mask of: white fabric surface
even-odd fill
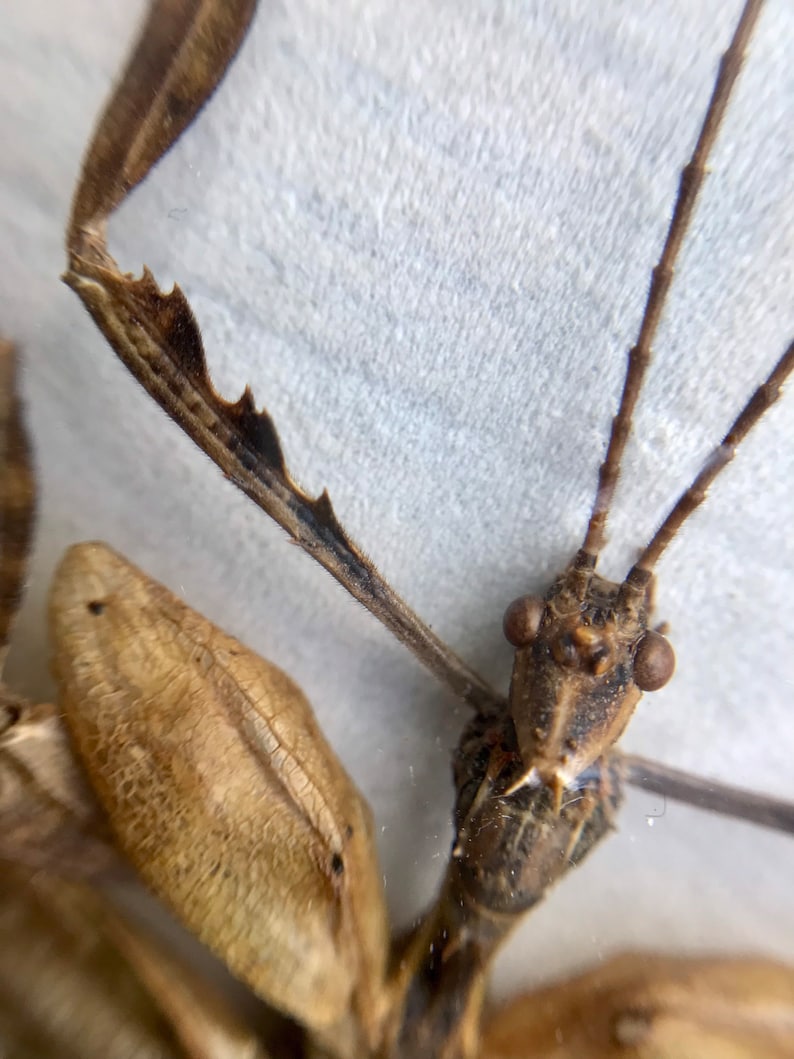
[[[199,314],[214,378],[230,398],[247,382],[275,416],[293,475],[313,492],[327,486],[339,518],[415,609],[484,675],[505,688],[511,659],[499,632],[503,607],[522,590],[542,587],[572,554],[582,535],[610,419],[677,183],[740,5],[734,1],[530,5],[518,2],[287,0],[263,4],[238,63],[202,117],[112,226],[112,247],[125,269],[148,263],[164,286],[177,278]],[[8,676],[25,692],[47,694],[46,585],[59,554],[73,539],[104,538],[223,627],[294,674],[314,702],[321,724],[375,809],[389,903],[396,921],[404,925],[432,895],[451,838],[449,755],[466,715],[420,666],[228,483],[150,403],[111,355],[73,295],[59,284],[62,230],[80,159],[98,110],[127,49],[142,5],[111,0],[5,0],[2,17],[0,329],[20,342],[43,496],[33,577]],[[776,0],[767,9],[718,148],[662,328],[614,514],[605,570],[619,576],[791,336],[794,241],[791,192],[794,7]],[[645,699],[624,743],[671,764],[794,798],[792,688],[794,392],[789,392],[756,433],[660,566],[659,616],[671,622],[679,669],[670,687]],[[505,993],[629,946],[684,950],[759,951],[794,956],[794,842],[634,793],[612,838],[525,923],[498,963],[495,988]]]

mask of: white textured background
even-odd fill
[[[340,519],[411,604],[483,674],[506,687],[511,659],[500,634],[501,612],[512,596],[547,583],[580,542],[609,421],[682,164],[690,148],[739,5],[733,0],[530,4],[484,0],[264,0],[252,32],[227,81],[195,126],[113,224],[111,246],[125,269],[148,262],[163,285],[178,278],[199,316],[214,377],[225,396],[236,396],[246,381],[274,414],[294,476],[313,492],[327,486]],[[378,625],[241,497],[136,388],[57,277],[63,265],[61,234],[84,146],[144,5],[113,0],[4,0],[0,36],[0,329],[20,342],[43,495],[33,578],[8,675],[21,691],[49,694],[44,608],[48,579],[59,554],[73,539],[104,538],[221,625],[290,671],[306,689],[328,734],[375,809],[389,902],[396,922],[406,923],[430,897],[450,844],[448,760],[465,713]],[[794,330],[791,101],[794,97],[794,7],[781,0],[768,5],[718,151],[664,323],[614,516],[606,571],[620,574]],[[658,611],[671,623],[680,666],[671,687],[645,700],[625,742],[633,751],[794,799],[792,598],[794,594],[794,391],[767,419],[662,564]],[[627,946],[771,952],[794,957],[794,841],[634,794],[621,814],[619,831],[525,923],[499,962],[496,984],[504,992]]]

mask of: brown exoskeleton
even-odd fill
[[[555,776],[552,774],[558,771],[550,766],[546,774],[547,775],[542,775],[543,769],[538,770],[543,783],[551,786]],[[518,775],[515,779],[511,779],[511,784],[523,779],[529,780],[529,786],[525,789],[531,789],[531,782],[533,782],[533,778],[528,774],[529,770],[527,766],[527,774]],[[559,807],[560,799],[560,795],[559,784],[555,795],[553,808],[556,814]],[[578,765],[582,768],[584,768],[584,762],[579,760]],[[564,778],[568,781],[572,777],[568,776]],[[520,794],[520,790],[517,790],[517,798]],[[525,753],[529,753],[532,751],[525,751]],[[538,789],[537,784],[535,789]]]

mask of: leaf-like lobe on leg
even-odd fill
[[[680,1059],[691,1056],[700,1059],[786,1059],[794,1054],[794,969],[762,958],[689,958],[629,953],[611,958],[600,966],[573,979],[521,997],[493,1012],[486,1030],[481,1059]]]
[[[312,1028],[325,1031],[353,1014],[367,1027],[376,1025],[386,946],[386,920],[369,810],[320,732],[307,700],[287,676],[243,647],[103,545],[80,545],[69,550],[54,579],[51,610],[56,672],[71,729],[92,782],[110,818],[118,842],[148,884],[173,907],[184,923],[265,999]]]

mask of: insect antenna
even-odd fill
[[[681,495],[628,574],[621,589],[623,598],[645,595],[656,564],[685,521],[703,502],[713,481],[732,460],[741,442],[780,396],[785,382],[794,369],[794,339],[785,350],[766,379],[754,392],[720,443],[710,454],[692,483]],[[624,774],[629,783],[711,811],[794,834],[794,804],[709,780],[705,780],[634,755],[623,755]]]
[[[692,217],[697,199],[705,177],[708,157],[718,134],[734,83],[741,69],[748,43],[764,0],[747,0],[733,37],[721,60],[718,74],[705,117],[691,158],[681,172],[677,199],[661,256],[652,273],[650,286],[636,343],[629,353],[624,385],[618,410],[613,419],[606,455],[599,469],[598,484],[588,527],[576,564],[584,572],[593,570],[606,540],[606,524],[620,473],[621,462],[630,432],[635,408],[652,355],[652,347],[673,277],[675,264]]]
[[[755,391],[719,445],[712,451],[692,483],[680,497],[628,575],[627,582],[640,581],[646,582],[662,554],[686,520],[704,500],[711,485],[720,472],[731,462],[740,444],[752,428],[779,397],[784,383],[794,368],[794,341],[792,341],[778,361],[765,381]]]

